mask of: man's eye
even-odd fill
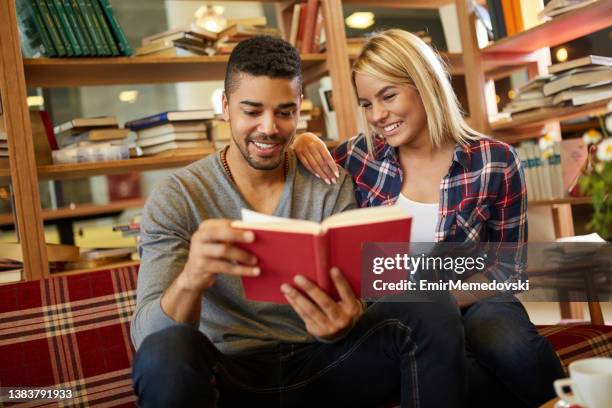
[[[257,111],[245,111],[247,110],[243,111],[246,115],[251,116],[256,116],[260,113]]]
[[[382,98],[386,101],[389,101],[393,99],[396,95],[397,94],[390,94],[385,96]]]
[[[287,118],[293,117],[294,113],[294,111],[282,111],[278,112],[278,114],[280,117]]]

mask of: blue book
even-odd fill
[[[214,110],[210,109],[205,109],[203,110],[169,111],[126,122],[125,127],[135,131],[160,125],[166,124],[170,122],[191,121],[198,121],[212,119],[214,118]]]

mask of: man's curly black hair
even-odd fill
[[[298,51],[289,43],[281,39],[269,36],[257,36],[240,42],[231,53],[227,67],[224,86],[226,95],[229,96],[236,88],[239,73],[246,73],[253,76],[267,76],[273,78],[285,78],[290,79],[297,78],[300,90],[302,85],[301,61]]]

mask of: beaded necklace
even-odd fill
[[[235,184],[235,181],[226,159],[227,149],[228,151],[229,147],[228,145],[226,148],[221,151],[220,157],[222,165],[226,173],[232,182]],[[285,180],[289,170],[289,161],[287,153],[285,153],[284,160],[284,174]]]

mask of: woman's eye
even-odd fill
[[[385,96],[382,98],[386,101],[389,101],[393,99],[396,95],[397,94],[390,94]]]
[[[365,109],[369,109],[371,108],[371,104],[369,103],[363,103],[362,102],[361,107]]]

